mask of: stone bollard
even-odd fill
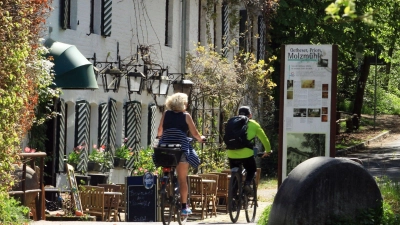
[[[360,164],[345,158],[338,159],[327,157],[317,157],[306,160],[291,171],[278,190],[273,203],[269,217],[268,225],[312,225],[338,224],[339,220],[341,224],[365,224],[362,220],[367,219],[371,216],[378,222],[382,214],[382,206],[383,200],[379,189],[373,177]]]

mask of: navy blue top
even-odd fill
[[[189,163],[192,167],[197,168],[200,164],[200,160],[196,152],[193,148],[190,142],[193,139],[186,136],[189,128],[186,122],[186,113],[181,112],[177,113],[169,110],[165,113],[163,125],[163,133],[161,138],[158,144],[181,144],[182,151],[186,154],[186,158]]]
[[[180,112],[174,112],[170,110],[167,110],[165,114],[163,124],[163,129],[166,130],[171,128],[175,128],[182,131],[182,132],[187,133],[189,129],[189,128],[186,122],[186,113]]]

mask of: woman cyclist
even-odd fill
[[[181,214],[184,215],[188,215],[192,213],[191,210],[187,206],[188,187],[187,180],[189,165],[196,168],[200,165],[200,159],[190,143],[191,139],[187,136],[188,130],[198,142],[202,143],[205,137],[200,135],[194,124],[193,120],[190,114],[186,112],[188,101],[188,96],[183,93],[176,93],[167,97],[165,105],[166,104],[167,109],[163,114],[158,129],[157,138],[159,138],[159,144],[180,144],[183,152],[179,163],[176,168],[179,182],[182,207]]]

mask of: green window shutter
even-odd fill
[[[229,10],[228,3],[224,2],[222,5],[221,11],[222,11],[222,50],[223,56],[226,58],[228,55],[228,48],[227,48],[229,44]]]
[[[117,104],[116,100],[112,99],[109,100],[109,105],[108,132],[108,139],[107,150],[109,150],[111,155],[111,159],[109,160],[113,159],[114,155],[115,155],[116,137],[117,132],[116,128],[117,120]]]
[[[266,28],[263,16],[258,16],[258,31],[259,37],[257,41],[257,60],[264,60],[265,56],[265,38]]]
[[[108,110],[108,104],[106,103],[102,103],[101,105],[100,103],[98,110],[99,110],[98,127],[98,139],[97,144],[98,146],[107,145],[108,137],[108,119],[109,115]]]
[[[90,107],[88,102],[84,100],[80,100],[82,101],[77,101],[76,105],[75,114],[75,146],[82,145],[80,144],[85,144],[84,150],[80,155],[80,161],[78,164],[78,171],[87,171],[88,153],[88,151],[90,151],[89,143],[90,131]]]
[[[101,31],[101,35],[106,36],[111,36],[112,20],[112,0],[102,0],[102,12]]]
[[[155,104],[153,103],[148,105],[148,138],[147,145],[151,145],[153,142],[156,136],[155,125],[155,117],[157,108]]]
[[[142,107],[140,102],[136,101],[130,101],[132,102],[127,102],[125,106],[125,135],[128,139],[127,144],[128,147],[132,148],[135,153],[137,153],[141,148],[141,115]],[[127,162],[126,167],[128,169],[132,169],[134,165],[134,163],[135,157],[132,157],[130,161]]]
[[[60,98],[57,104],[57,111],[58,113],[57,118],[56,139],[56,149],[57,147],[56,154],[56,167],[55,171],[58,172],[64,172],[64,162],[66,137],[66,105],[64,100]]]

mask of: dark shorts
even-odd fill
[[[189,163],[188,162],[188,161],[185,153],[183,152],[182,154],[179,162]]]

